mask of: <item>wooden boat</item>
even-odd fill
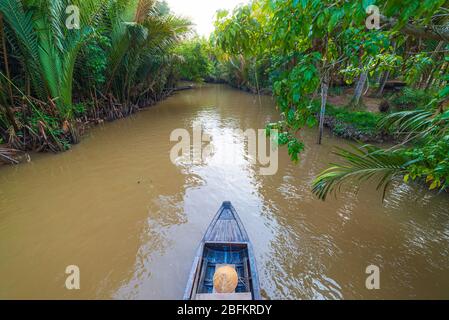
[[[213,219],[199,245],[189,277],[186,289],[184,295],[184,300],[261,300],[257,268],[252,245],[241,221],[235,209],[229,201],[225,201],[222,205]],[[234,293],[216,293],[213,284],[213,277],[217,266],[224,265],[232,266],[238,274],[238,284]]]

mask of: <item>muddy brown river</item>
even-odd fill
[[[34,154],[30,163],[0,168],[0,298],[53,299],[181,299],[196,248],[205,230],[222,201],[230,199],[240,215],[254,246],[263,296],[268,299],[449,298],[449,196],[428,191],[420,186],[394,182],[384,202],[373,186],[365,185],[356,196],[348,189],[322,203],[311,192],[311,184],[315,176],[336,158],[331,154],[333,146],[344,146],[348,142],[326,135],[322,146],[316,144],[316,129],[302,132],[307,146],[298,165],[291,163],[284,147],[279,151],[279,168],[275,175],[259,175],[258,164],[252,164],[243,152],[237,153],[237,161],[225,164],[213,159],[229,146],[245,147],[233,129],[263,129],[266,122],[279,119],[271,97],[262,97],[261,105],[255,96],[220,85],[206,85],[201,88],[180,92],[155,106],[127,118],[95,127],[88,132],[81,143],[63,154]],[[204,163],[171,162],[169,154],[174,144],[169,138],[175,128],[192,129],[192,123],[201,123],[215,150]],[[65,269],[68,265],[78,265],[80,270],[80,290],[67,290]],[[365,285],[367,266],[373,264],[380,268],[380,290],[368,290]]]

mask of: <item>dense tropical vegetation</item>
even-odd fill
[[[380,132],[393,135],[398,143],[395,147],[384,150],[370,145],[363,145],[347,150],[338,150],[337,154],[344,160],[342,164],[335,164],[320,175],[314,182],[313,190],[322,200],[347,180],[378,179],[378,188],[385,190],[391,180],[400,175],[406,181],[419,179],[428,184],[429,188],[444,190],[449,184],[448,80],[449,54],[449,5],[447,1],[395,1],[378,1],[260,0],[237,8],[232,12],[221,12],[217,14],[216,29],[211,41],[222,53],[223,62],[231,71],[227,80],[238,87],[249,87],[255,92],[260,91],[260,85],[270,87],[275,97],[283,120],[267,126],[281,130],[280,143],[288,146],[290,156],[297,162],[304,145],[297,136],[301,128],[319,123],[318,143],[321,143],[323,127],[329,116],[337,120],[332,127],[334,133],[345,136],[348,126],[358,133],[349,137],[362,140],[366,132],[378,137]],[[329,96],[338,90],[352,93],[352,98],[339,108],[328,105]],[[368,112],[364,101],[366,96],[380,98],[379,113]]]
[[[149,0],[1,0],[0,8],[0,142],[7,142],[11,148],[23,150],[63,150],[79,140],[79,135],[86,123],[114,119],[132,113],[141,106],[147,105],[164,97],[174,85],[176,79],[174,66],[181,58],[174,53],[174,48],[190,31],[190,21],[171,14],[166,3]],[[7,154],[2,153],[4,159],[11,159]]]
[[[224,10],[217,12],[214,32],[209,39],[185,36],[190,32],[190,22],[172,14],[165,3],[152,0],[2,0],[0,7],[0,139],[15,149],[62,150],[78,140],[83,124],[124,116],[167,95],[178,79],[197,81],[224,81],[235,87],[255,93],[272,93],[283,119],[266,127],[280,129],[279,143],[286,146],[293,161],[299,161],[304,145],[298,134],[301,129],[318,125],[317,141],[321,144],[324,126],[329,126],[334,134],[365,142],[393,139],[398,143],[387,150],[366,144],[336,152],[343,160],[324,171],[314,182],[313,191],[323,199],[347,180],[378,179],[378,189],[385,189],[393,178],[400,177],[406,181],[421,180],[432,189],[445,190],[449,184],[449,85],[449,2],[442,0],[367,0],[361,1],[323,0],[254,0],[229,12]],[[78,6],[81,13],[80,28],[66,29],[66,7],[71,4]],[[12,159],[8,149],[2,147],[0,157]],[[374,109],[368,106],[374,98],[378,103]],[[333,103],[336,98],[346,97],[343,102]]]

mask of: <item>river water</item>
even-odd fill
[[[449,298],[449,196],[430,192],[419,186],[394,182],[384,201],[372,185],[364,185],[356,197],[352,192],[355,187],[351,187],[322,203],[311,192],[311,184],[315,176],[335,158],[331,153],[334,146],[346,146],[346,141],[326,135],[321,146],[316,145],[316,129],[303,131],[302,135],[307,147],[296,166],[290,161],[285,148],[280,148],[278,170],[275,175],[259,175],[259,164],[253,164],[243,151],[245,145],[235,129],[263,129],[265,123],[279,119],[271,97],[261,98],[220,85],[206,85],[201,88],[181,92],[154,106],[130,117],[92,128],[79,144],[66,153],[33,155],[30,163],[0,168],[0,298],[61,299],[181,299],[197,244],[222,201],[230,199],[242,218],[255,249],[263,296],[271,299]],[[204,132],[211,136],[213,153],[203,163],[171,162],[169,155],[174,143],[169,138],[173,129],[184,128],[191,131],[193,123],[201,123]],[[67,290],[65,269],[70,264],[80,268],[80,290]],[[365,285],[367,267],[373,264],[380,268],[380,290],[368,290]],[[237,146],[236,161],[225,163],[213,160],[231,146]]]

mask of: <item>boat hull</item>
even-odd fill
[[[184,300],[224,300],[228,299],[237,300],[261,300],[257,268],[252,245],[240,219],[236,211],[230,202],[224,202],[213,219],[198,247],[193,263],[184,295]],[[235,269],[239,278],[238,284],[234,294],[219,294],[214,292],[213,283],[213,276],[217,266],[230,265]]]

